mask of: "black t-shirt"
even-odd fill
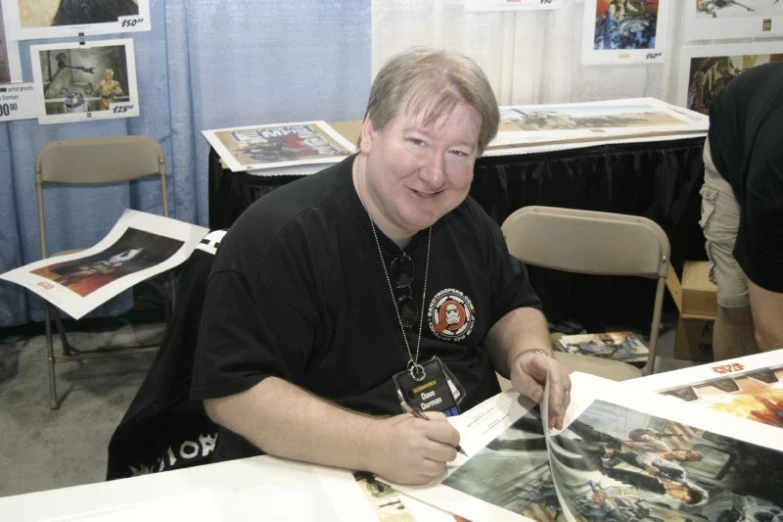
[[[231,395],[252,387],[267,376],[277,376],[347,408],[374,414],[401,414],[391,375],[405,369],[409,359],[368,217],[352,185],[352,156],[338,165],[279,188],[250,206],[227,232],[215,259],[207,290],[194,366],[192,398],[205,399]],[[427,283],[426,304],[419,362],[438,354],[467,390],[463,411],[500,391],[482,342],[493,323],[514,308],[541,305],[529,283],[525,267],[509,255],[500,229],[474,200],[470,198],[433,226]],[[413,297],[421,307],[428,236],[426,229],[415,236],[405,248],[415,266]],[[260,453],[245,440],[227,429],[221,429],[217,459],[237,458]],[[387,268],[401,249],[377,230]],[[459,321],[447,321],[446,306],[457,303]],[[411,350],[415,352],[418,327],[406,331]]]
[[[719,173],[730,183],[740,208],[740,225],[733,254],[751,281],[765,289],[776,292],[783,292],[783,63],[772,63],[754,67],[744,72],[730,82],[711,105],[709,137],[712,158]]]

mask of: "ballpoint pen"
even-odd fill
[[[418,418],[429,421],[430,419],[425,413],[417,408],[411,408],[411,414]],[[469,455],[462,449],[460,445],[456,445],[456,451],[466,457]]]

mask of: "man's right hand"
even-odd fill
[[[419,419],[408,413],[388,418],[375,420],[370,424],[367,433],[372,454],[367,456],[367,470],[393,483],[414,485],[426,483],[445,472],[447,463],[456,458],[460,435],[448,422],[441,412],[425,412],[430,420]]]

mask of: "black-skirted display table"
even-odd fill
[[[604,145],[551,152],[482,158],[477,161],[475,175],[470,194],[499,224],[514,210],[532,204],[615,212],[646,216],[659,224],[668,235],[672,249],[672,263],[678,271],[684,259],[706,259],[702,234],[698,223],[700,212],[699,189],[703,179],[702,149],[704,137],[648,142]],[[555,274],[547,270],[530,268],[532,280],[543,300],[548,318],[554,323],[573,318],[593,332],[617,324],[645,330],[649,327],[654,285],[651,281]],[[228,228],[247,206],[270,191],[301,176],[261,176],[232,172],[223,168],[218,155],[210,151],[209,174],[210,229]]]

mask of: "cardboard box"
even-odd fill
[[[693,317],[703,319],[715,318],[717,314],[717,288],[709,279],[709,261],[685,261],[681,281],[681,314],[685,317]]]
[[[681,317],[677,322],[677,327],[674,350],[676,359],[704,362],[713,362],[712,341],[713,321],[696,319],[685,319]]]

